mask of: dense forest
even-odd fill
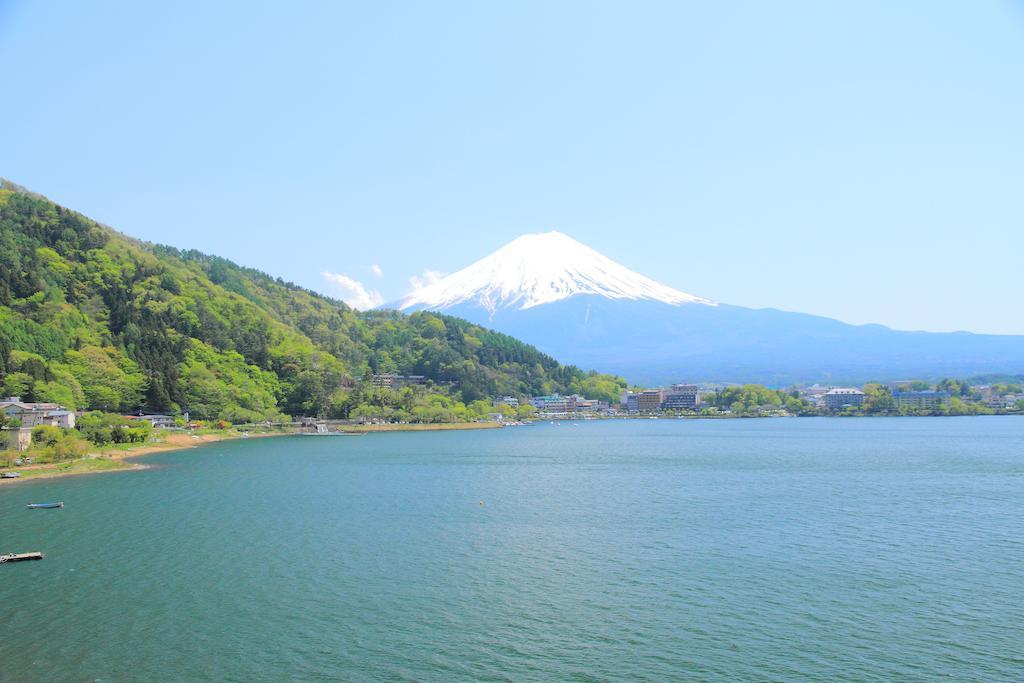
[[[29,400],[58,402],[70,408],[120,412],[188,412],[198,418],[242,422],[300,415],[348,417],[371,406],[400,405],[406,415],[429,415],[503,394],[520,396],[554,392],[577,392],[593,398],[616,399],[623,380],[564,365],[518,340],[451,317],[429,313],[401,314],[391,311],[358,312],[339,302],[221,258],[137,241],[5,181],[0,182],[0,392]],[[428,388],[404,393],[371,389],[368,378],[382,372],[426,376]]]

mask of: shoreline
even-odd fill
[[[159,442],[152,442],[128,448],[105,447],[82,458],[61,462],[28,465],[4,469],[22,473],[22,477],[10,479],[0,479],[0,486],[14,485],[20,482],[80,475],[144,470],[152,466],[130,461],[136,458],[157,453],[191,449],[204,445],[247,438],[261,438],[298,435],[303,434],[318,435],[309,432],[295,431],[281,431],[254,433],[248,432],[244,437],[242,432],[232,431],[223,434],[215,433],[194,434],[177,432],[169,434]],[[325,435],[352,434],[362,434],[410,431],[444,431],[500,428],[504,425],[497,423],[413,423],[409,424],[346,425],[341,430]]]
[[[177,432],[168,434],[163,440],[126,448],[106,447],[79,459],[55,463],[36,464],[2,469],[20,472],[23,476],[12,479],[0,479],[0,487],[13,485],[25,481],[110,472],[142,470],[152,466],[131,461],[136,458],[156,453],[190,449],[209,444],[246,438],[259,438],[302,435],[318,436],[359,435],[378,433],[481,430],[503,428],[505,424],[492,422],[465,422],[459,423],[357,424],[337,425],[337,429],[326,434],[298,431],[248,432],[246,436],[236,430],[224,433],[211,432],[196,434]],[[638,420],[692,420],[767,419],[829,417],[841,418],[902,417],[981,417],[977,416],[905,416],[893,415],[795,416],[681,415],[677,416],[624,416],[593,418],[544,417],[527,423]],[[985,416],[1014,416],[1014,413],[997,413]]]
[[[165,440],[144,445],[135,448],[106,450],[98,452],[97,457],[104,457],[116,460],[125,460],[159,452],[184,450],[208,444],[245,438],[260,438],[291,435],[295,432],[285,432],[249,433],[248,437],[244,437],[241,433],[233,432],[226,434],[209,433],[198,435],[183,433],[170,434]],[[147,466],[132,463],[134,467],[143,468]]]
[[[272,432],[252,434],[244,438],[241,433],[232,432],[225,434],[210,433],[198,435],[183,433],[170,434],[163,440],[128,448],[105,448],[78,459],[55,463],[36,464],[10,468],[7,470],[23,473],[20,478],[0,480],[0,486],[11,485],[24,481],[110,472],[130,471],[147,469],[151,466],[129,461],[135,458],[160,452],[167,452],[190,449],[201,445],[245,438],[256,438],[291,435],[295,432]]]

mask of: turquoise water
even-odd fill
[[[0,486],[1,552],[43,550],[45,561],[0,566],[0,677],[11,680],[669,680],[1024,680],[1024,418],[907,418],[590,422],[475,432],[400,433],[355,437],[289,437],[231,442],[144,458],[153,469]],[[63,499],[65,510],[27,512],[25,503]]]

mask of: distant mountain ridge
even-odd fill
[[[505,332],[532,344],[562,361],[614,372],[641,383],[662,384],[680,380],[758,382],[778,387],[798,382],[845,382],[1023,372],[1024,368],[1024,336],[896,331],[880,325],[852,325],[820,316],[728,305],[676,290],[634,272],[561,233],[522,236],[487,257],[386,307],[444,312]]]

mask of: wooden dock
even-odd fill
[[[31,552],[27,553],[13,554],[0,555],[0,563],[34,560],[41,560],[44,556],[42,552]]]

